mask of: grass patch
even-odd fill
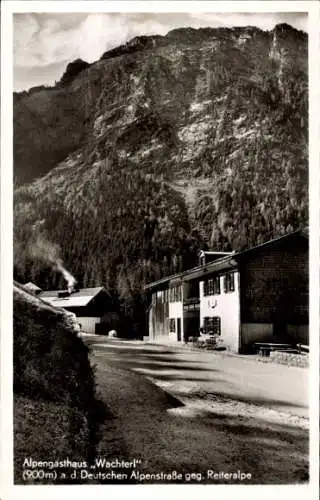
[[[23,471],[31,468],[23,465],[26,459],[31,459],[37,461],[62,461],[68,459],[72,461],[85,462],[88,458],[88,450],[90,446],[90,437],[88,421],[80,411],[65,404],[46,401],[38,401],[20,396],[15,396],[14,401],[14,479],[16,484],[34,484],[43,482],[47,484],[67,483],[69,478],[61,476],[63,472],[67,472],[67,467],[62,467],[58,469],[61,474],[54,482],[45,477],[45,480],[33,479],[27,481],[23,480]],[[46,472],[50,472],[50,468],[42,468]]]

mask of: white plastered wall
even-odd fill
[[[203,289],[203,281],[199,282],[200,304],[200,326],[203,326],[205,317],[220,317],[221,325],[221,337],[228,349],[234,352],[239,352],[240,319],[239,276],[239,272],[235,272],[235,290],[232,292],[224,293],[223,276],[220,276],[220,289],[221,293],[216,295],[204,296]]]
[[[174,342],[177,341],[177,319],[180,318],[181,320],[181,341],[182,341],[184,337],[183,326],[183,303],[184,302],[181,301],[177,302],[170,302],[169,305],[169,319],[175,319],[175,332],[169,332],[169,340]]]

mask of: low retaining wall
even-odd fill
[[[296,354],[283,352],[271,351],[269,357],[265,358],[265,357],[260,360],[274,362],[291,366],[308,367],[309,365],[309,358],[308,354]]]

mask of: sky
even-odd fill
[[[14,90],[19,91],[38,85],[51,85],[60,79],[68,63],[78,58],[82,59],[90,63],[98,60],[105,51],[122,44],[135,36],[157,34],[164,35],[172,29],[180,27],[197,27],[245,26],[249,25],[268,30],[273,28],[276,24],[285,22],[296,28],[307,32],[308,15],[303,13],[288,12],[258,13],[136,13],[29,13],[13,14],[14,71]]]

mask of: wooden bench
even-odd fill
[[[256,351],[264,357],[268,357],[270,356],[270,352],[273,351],[279,350],[286,351],[294,348],[292,344],[288,344],[274,343],[268,342],[266,343],[254,343],[254,347]]]

